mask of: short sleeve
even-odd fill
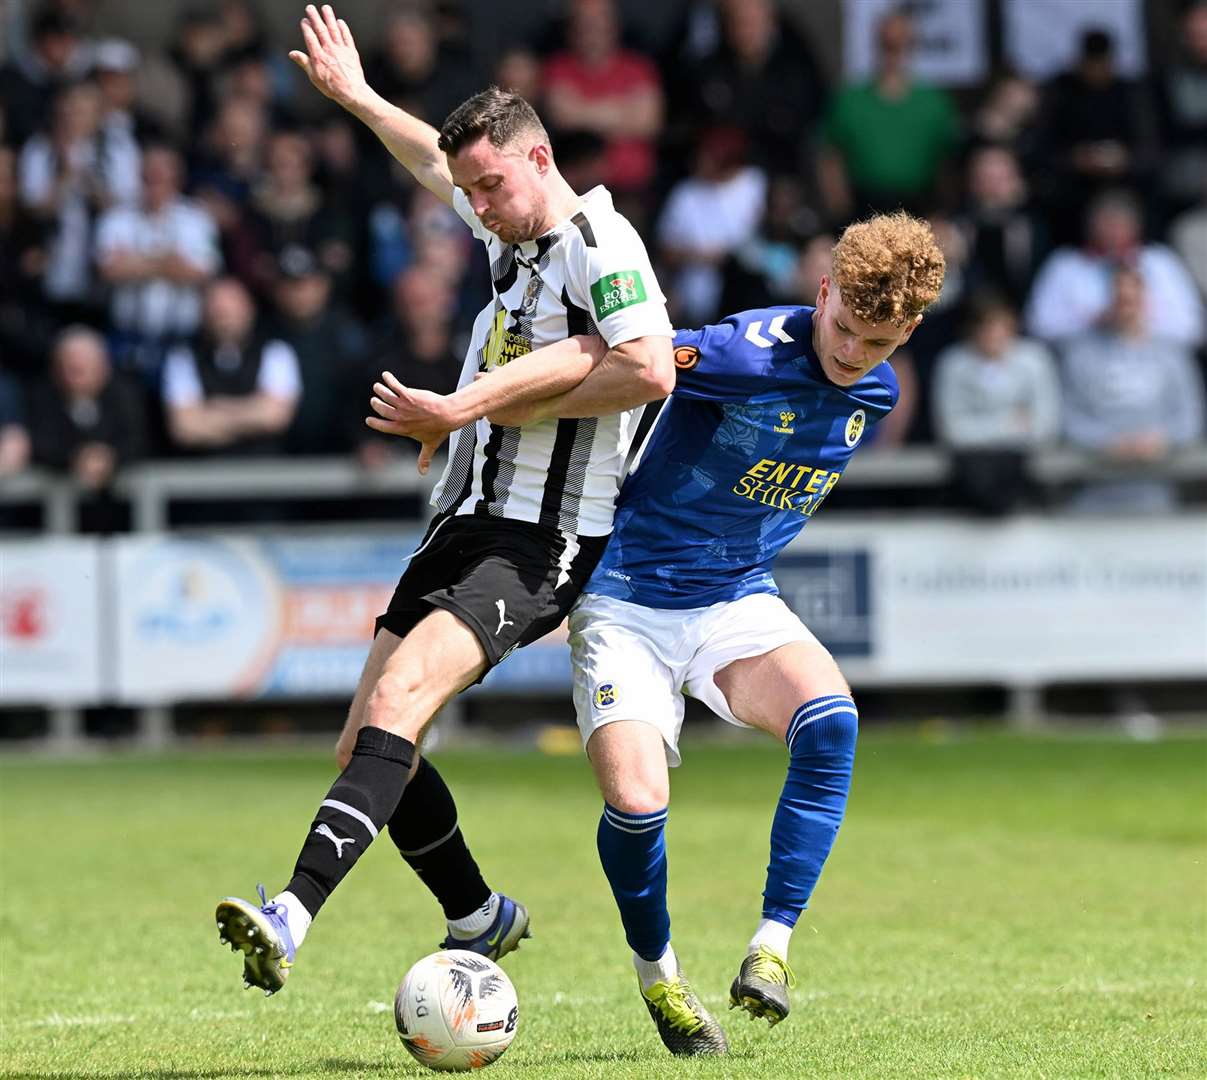
[[[454,186],[452,198],[452,207],[461,219],[469,226],[475,237],[484,242],[489,242],[493,235],[483,224],[470,205],[467,197],[461,189]]]
[[[709,325],[697,330],[680,330],[675,334],[673,348],[676,377],[674,396],[714,402],[734,402],[745,401],[765,388],[765,360],[754,361],[742,347],[743,338],[738,334],[737,318],[730,318],[719,324]]]
[[[190,206],[182,213],[176,238],[178,253],[193,265],[210,274],[214,273],[221,267],[221,257],[215,225],[208,213],[198,207]]]
[[[299,363],[295,352],[291,346],[280,340],[271,340],[265,346],[257,381],[257,391],[279,398],[292,399],[299,397],[302,389]]]
[[[168,407],[179,408],[197,405],[203,401],[204,394],[192,351],[187,346],[180,346],[168,351],[163,370],[162,391],[163,401]]]
[[[641,239],[629,223],[620,218],[604,235],[586,227],[581,257],[569,259],[567,263],[567,290],[571,300],[588,311],[609,348],[645,336],[673,337],[674,333],[666,311],[666,300],[658,282]]]
[[[122,208],[112,208],[104,213],[97,222],[95,243],[96,257],[102,262],[116,251],[132,246],[129,212]]]

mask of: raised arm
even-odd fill
[[[453,186],[444,154],[437,148],[438,132],[429,125],[388,102],[368,86],[354,39],[346,22],[336,17],[331,5],[322,5],[321,13],[313,4],[307,6],[301,25],[306,51],[293,50],[288,55],[306,74],[317,89],[367,125],[395,158],[426,188],[448,205],[452,206]]]

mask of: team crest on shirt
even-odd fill
[[[605,682],[597,685],[594,692],[594,701],[597,708],[602,709],[606,709],[615,705],[618,699],[618,693],[613,683],[609,682]]]
[[[519,308],[519,315],[526,318],[531,317],[535,314],[542,285],[542,280],[534,271],[529,280]]]
[[[858,408],[850,417],[847,422],[845,432],[845,441],[847,446],[853,448],[860,440],[866,428],[866,415],[864,410]]]
[[[794,428],[792,425],[796,418],[796,412],[786,411],[779,412],[780,425],[773,428],[774,432],[780,434],[794,434]]]

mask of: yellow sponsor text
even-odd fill
[[[772,459],[762,459],[749,468],[732,489],[734,494],[769,507],[811,516],[839,479],[840,473],[803,464]]]

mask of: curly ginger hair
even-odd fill
[[[902,211],[880,214],[847,227],[832,251],[833,279],[848,309],[868,323],[888,322],[899,327],[911,322],[938,299],[944,279],[945,259],[928,223]]]

